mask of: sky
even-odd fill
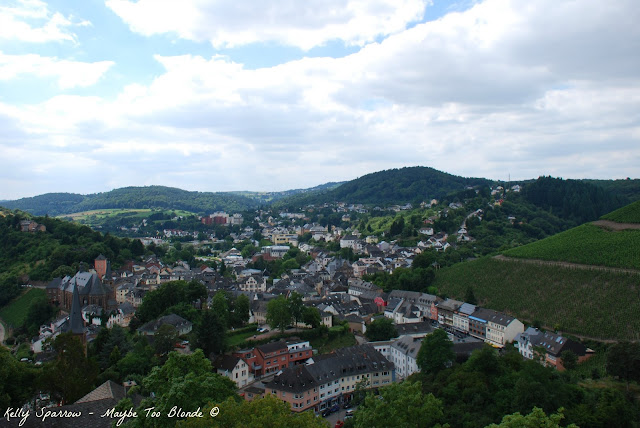
[[[459,176],[519,180],[542,176],[612,179],[640,177],[640,8],[638,0],[461,0],[266,0],[247,2],[212,0],[1,0],[0,5],[0,201],[54,192],[95,193],[127,186],[163,185],[201,191],[274,191],[311,187],[328,182],[350,180],[372,172],[408,166],[427,166]]]

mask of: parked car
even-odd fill
[[[331,410],[332,414],[334,412],[338,412],[340,409],[340,405],[338,404],[336,404],[332,406],[330,410]]]
[[[346,402],[343,404],[343,408],[346,409],[350,409],[352,406],[350,402]]]
[[[329,416],[332,412],[330,408],[325,409],[322,413],[322,416],[325,417]]]

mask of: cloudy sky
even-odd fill
[[[193,0],[5,0],[0,3],[0,199],[11,199],[51,192],[95,193],[125,186],[158,184],[203,191],[254,190],[285,190],[350,179],[382,169],[421,165],[464,176],[521,179],[550,175],[568,178],[636,178],[640,177],[640,6],[637,0],[494,0],[457,2],[434,0],[272,0],[251,1]]]

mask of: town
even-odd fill
[[[225,334],[233,337],[236,328],[248,334],[238,346],[206,348],[214,370],[234,382],[242,399],[249,401],[271,395],[289,404],[292,412],[310,411],[320,416],[353,417],[352,404],[358,402],[357,391],[373,390],[406,380],[421,369],[419,354],[424,339],[438,331],[444,332],[455,356],[447,364],[466,361],[474,351],[489,345],[498,352],[513,346],[522,357],[564,371],[566,357],[572,366],[591,357],[595,351],[561,334],[528,327],[512,315],[481,307],[477,302],[466,302],[423,292],[394,289],[389,292],[367,280],[382,272],[388,274],[411,267],[421,254],[444,253],[451,247],[473,241],[465,225],[470,218],[481,222],[484,211],[478,208],[465,215],[453,239],[445,232],[433,229],[439,217],[451,210],[463,209],[463,203],[453,202],[427,216],[417,229],[420,237],[416,246],[399,246],[397,241],[386,242],[375,235],[364,235],[356,228],[307,223],[309,212],[280,212],[277,217],[259,210],[252,220],[259,230],[244,224],[243,215],[218,212],[199,218],[201,224],[232,227],[240,233],[229,233],[217,255],[199,255],[167,265],[156,255],[128,261],[117,269],[112,269],[110,260],[100,253],[91,267],[83,264],[78,272],[51,280],[45,287],[48,303],[61,309],[61,316],[39,328],[39,334],[31,340],[32,362],[38,366],[55,357],[52,345],[59,334],[70,333],[79,339],[85,350],[101,338],[101,329],[125,328],[149,340],[160,355],[173,351],[188,356],[196,349],[194,323],[177,313],[167,313],[141,323],[138,312],[146,297],[177,283],[194,285],[205,291],[196,299],[184,302],[195,311],[220,307],[220,301],[247,302],[232,309],[239,321]],[[147,246],[216,244],[215,236],[206,236],[204,242],[197,240],[204,234],[176,229],[163,229],[163,238],[140,238]],[[349,334],[356,343],[322,352],[312,346],[316,330]],[[359,214],[367,214],[369,207],[339,203],[318,207],[338,214],[343,225]],[[106,388],[131,389],[136,383],[128,380],[125,387],[108,381],[88,396]],[[36,399],[35,408],[60,405],[47,396]],[[34,234],[45,226],[23,222],[21,231]],[[490,192],[499,206],[506,192],[501,185]],[[283,264],[276,278],[267,274],[275,261]],[[283,316],[275,315],[277,301],[290,310]],[[439,206],[437,199],[421,204],[421,210]],[[410,204],[388,208],[394,212],[413,209]],[[168,334],[169,342],[163,350],[159,345]],[[60,408],[73,410],[78,404],[66,404]],[[507,190],[520,193],[519,184]],[[115,405],[113,396],[104,399]],[[437,261],[428,267],[438,269]]]

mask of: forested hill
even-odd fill
[[[576,225],[595,220],[601,216],[628,204],[629,199],[613,190],[584,181],[578,180],[564,180],[560,178],[546,177],[539,177],[536,181],[528,184],[524,187],[523,194],[527,201],[564,219],[574,221]]]
[[[149,186],[147,187],[127,187],[113,190],[108,192],[86,195],[82,195],[66,193],[52,193],[11,201],[2,202],[2,206],[11,209],[17,209],[37,215],[48,215],[52,216],[96,209],[115,208],[154,208],[177,209],[200,213],[208,213],[219,210],[235,212],[250,209],[258,206],[259,202],[246,196],[223,192],[195,192],[162,186]]]
[[[466,178],[442,172],[429,167],[406,167],[406,168],[386,170],[365,175],[357,179],[347,182],[332,190],[306,195],[298,195],[284,199],[276,204],[286,206],[329,203],[336,201],[377,205],[413,203],[417,204],[434,198],[439,199],[450,193],[462,190],[467,186],[474,186],[478,185],[489,186],[492,181],[482,178]]]
[[[98,255],[102,254],[112,261],[112,267],[115,269],[127,260],[143,255],[145,250],[140,240],[114,237],[108,234],[104,235],[87,227],[50,217],[32,217],[27,214],[2,211],[0,217],[0,308],[19,293],[19,285],[30,281],[48,281],[56,277],[60,277],[77,272],[80,263],[83,262],[90,266]],[[28,219],[44,225],[47,230],[31,233],[21,231],[20,222]]]

